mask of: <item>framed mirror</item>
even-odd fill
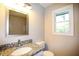
[[[12,10],[9,10],[8,16],[9,15],[7,23],[7,34],[10,35],[28,35],[29,33],[29,20],[28,15]]]

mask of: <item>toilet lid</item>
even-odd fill
[[[44,51],[43,55],[46,56],[54,56],[54,54],[52,52],[48,51]]]

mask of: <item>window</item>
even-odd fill
[[[68,23],[70,23],[69,18],[69,13],[67,12],[64,13],[64,12],[61,13],[56,15],[56,32],[69,32],[69,28],[70,24]]]
[[[72,6],[73,5],[62,8],[59,9],[54,11],[54,22],[53,24],[54,26],[53,25],[54,33],[59,34],[61,34],[66,35],[64,34],[69,35],[73,35],[73,10]]]

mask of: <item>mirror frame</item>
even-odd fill
[[[6,18],[5,16],[6,22],[5,20],[6,25],[5,29],[6,33],[6,36],[20,36],[19,34],[17,35],[9,35],[9,10],[12,10],[17,12],[19,11],[13,10],[15,9],[6,8],[6,16],[5,14]],[[27,19],[27,23],[28,25],[26,25],[28,29],[28,31],[27,29],[28,33],[23,35],[20,35],[22,36],[29,35],[29,16],[30,15],[26,14]],[[18,12],[20,13],[22,13],[22,12]]]

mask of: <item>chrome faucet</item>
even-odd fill
[[[21,45],[21,41],[19,39],[18,41],[18,47],[22,46]]]

